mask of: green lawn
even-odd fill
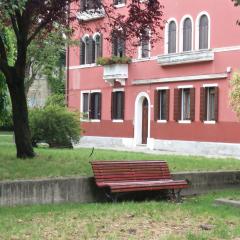
[[[229,197],[240,198],[240,190],[234,192],[232,191],[218,192],[198,197],[185,199],[183,204],[178,204],[160,201],[138,202],[131,202],[96,204],[76,204],[54,205],[25,207],[7,208],[0,208],[0,239],[8,240],[51,240],[57,239],[60,240],[94,239],[103,240],[155,240],[159,239],[168,240],[212,240],[227,239],[236,240],[240,238],[240,209],[226,206],[214,206],[213,202],[215,198]],[[202,226],[211,228],[205,231]]]
[[[20,160],[15,158],[16,152],[13,142],[13,138],[10,134],[6,135],[0,135],[0,180],[13,179],[24,179],[46,177],[69,176],[74,176],[78,175],[87,176],[92,175],[91,168],[89,161],[94,160],[122,160],[126,159],[147,160],[166,160],[168,163],[172,172],[187,171],[236,170],[240,170],[240,160],[232,159],[195,157],[191,156],[160,155],[155,155],[140,153],[99,150],[95,149],[94,153],[90,158],[91,149],[62,150],[58,149],[36,149],[37,157],[33,159]]]

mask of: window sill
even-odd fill
[[[157,123],[167,123],[167,120],[157,120]]]
[[[113,119],[112,122],[115,123],[123,123],[125,121],[121,119]]]
[[[191,120],[179,120],[178,123],[183,124],[191,124],[192,123]]]
[[[90,119],[89,121],[94,123],[98,123],[102,121],[98,119]]]
[[[204,121],[204,124],[216,124],[216,121]]]
[[[81,117],[80,121],[83,122],[89,122],[89,119],[82,119]]]
[[[95,67],[98,65],[95,63],[91,63],[93,64],[86,64],[80,65],[79,69],[80,68],[86,68]]]
[[[126,6],[126,4],[125,3],[121,3],[121,4],[114,5],[115,8],[121,8]]]

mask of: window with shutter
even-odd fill
[[[192,22],[190,18],[186,18],[184,21],[183,26],[183,51],[191,51],[192,49]]]
[[[203,121],[218,121],[218,87],[204,87],[206,88],[201,88],[201,103],[200,116],[200,120]]]
[[[182,93],[181,89],[176,88],[175,90],[174,88],[174,120],[177,121],[181,120],[181,105],[182,97]]]
[[[157,91],[156,99],[157,103],[156,101],[157,109],[158,107],[156,114],[157,112],[157,120],[163,120],[168,121],[169,119],[169,89],[162,89]]]
[[[90,98],[89,100],[90,93],[88,92],[83,92],[82,95],[82,101],[81,105],[82,105],[81,109],[82,113],[82,119],[85,120],[89,119],[89,102]]]
[[[168,35],[168,53],[176,53],[176,23],[173,21],[172,20],[169,24]]]
[[[115,120],[123,120],[124,116],[124,92],[122,91],[116,91],[112,93],[112,119]]]
[[[190,115],[190,110],[191,104],[190,106],[191,101],[190,90],[189,88],[184,88],[182,89],[182,93],[181,110],[181,120],[191,120]]]
[[[208,17],[206,15],[202,15],[199,22],[199,49],[207,49],[209,48],[208,44],[209,40],[208,31],[209,33],[209,24]]]
[[[90,114],[91,112],[90,117],[91,119],[100,120],[101,118],[101,93],[95,92],[93,93],[91,93],[90,110]]]

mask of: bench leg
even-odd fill
[[[170,200],[178,203],[182,201],[180,193],[181,191],[181,189],[176,190],[172,189],[173,190],[169,190]]]
[[[104,193],[107,198],[108,199],[113,202],[117,202],[118,198],[118,195],[117,194],[113,194],[110,192],[108,192],[105,188]]]

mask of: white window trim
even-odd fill
[[[206,15],[208,18],[208,26],[209,24],[208,29],[208,48],[206,49],[210,49],[211,47],[211,19],[209,13],[205,11],[203,11],[199,13],[196,19],[195,26],[195,49],[198,50],[199,50],[199,32],[200,18],[204,15]]]
[[[100,89],[96,89],[94,90],[90,90],[90,93],[101,93],[101,90]]]
[[[122,119],[113,119],[112,122],[115,123],[123,123],[125,121]]]
[[[179,52],[183,52],[183,28],[184,22],[188,17],[191,21],[192,25],[192,49],[189,51],[193,51],[194,49],[194,28],[195,28],[193,19],[191,15],[187,14],[188,15],[184,15],[181,20],[180,23],[180,31],[178,32],[180,32],[179,36],[180,34],[179,39],[180,39],[179,42]]]
[[[111,91],[113,92],[124,92],[124,88],[116,88]]]
[[[122,3],[114,5],[115,8],[121,8],[126,6],[126,3]]]
[[[179,120],[178,123],[183,124],[191,124],[191,120]]]
[[[167,123],[169,121],[165,120],[157,120],[157,123]]]
[[[179,45],[178,43],[179,39],[177,38],[179,38],[179,34],[178,23],[176,19],[175,18],[172,18],[168,19],[166,24],[165,27],[165,40],[164,47],[165,45],[164,50],[165,54],[169,54],[168,51],[168,43],[169,27],[169,23],[173,21],[175,22],[176,26],[176,52],[177,54],[179,50],[178,45]]]
[[[214,87],[218,87],[218,84],[216,83],[212,84],[203,84],[203,87],[206,88]]]
[[[180,89],[184,89],[193,88],[193,85],[181,85],[183,86],[179,86],[176,88]]]
[[[89,119],[89,122],[96,123],[98,123],[102,121],[98,119],[97,119]]]
[[[80,114],[83,113],[83,94],[86,93],[90,94],[93,93],[101,93],[101,90],[100,89],[97,89],[93,90],[84,90],[80,92]],[[89,116],[88,119],[83,119],[85,118],[80,117],[81,121],[86,122],[101,122],[101,120],[97,119],[89,119]]]
[[[156,90],[166,90],[170,89],[170,88],[166,86],[167,87],[157,87]]]
[[[85,91],[81,91],[80,96],[80,114],[84,113],[83,112],[83,97],[84,93],[86,93],[90,94],[91,93],[90,90],[83,90]],[[82,118],[82,116],[80,116],[80,120],[84,122],[89,122],[89,118],[85,119],[87,118]]]
[[[216,124],[216,121],[212,120],[213,121],[204,121],[204,124]]]
[[[159,91],[165,90],[169,90],[170,88],[166,86],[167,87],[163,86],[165,87],[157,87],[156,90]],[[159,119],[158,118],[157,123],[167,123],[168,121],[164,119]],[[160,112],[161,111],[160,106],[161,102],[160,100],[159,107]],[[160,116],[157,117],[160,118]]]

